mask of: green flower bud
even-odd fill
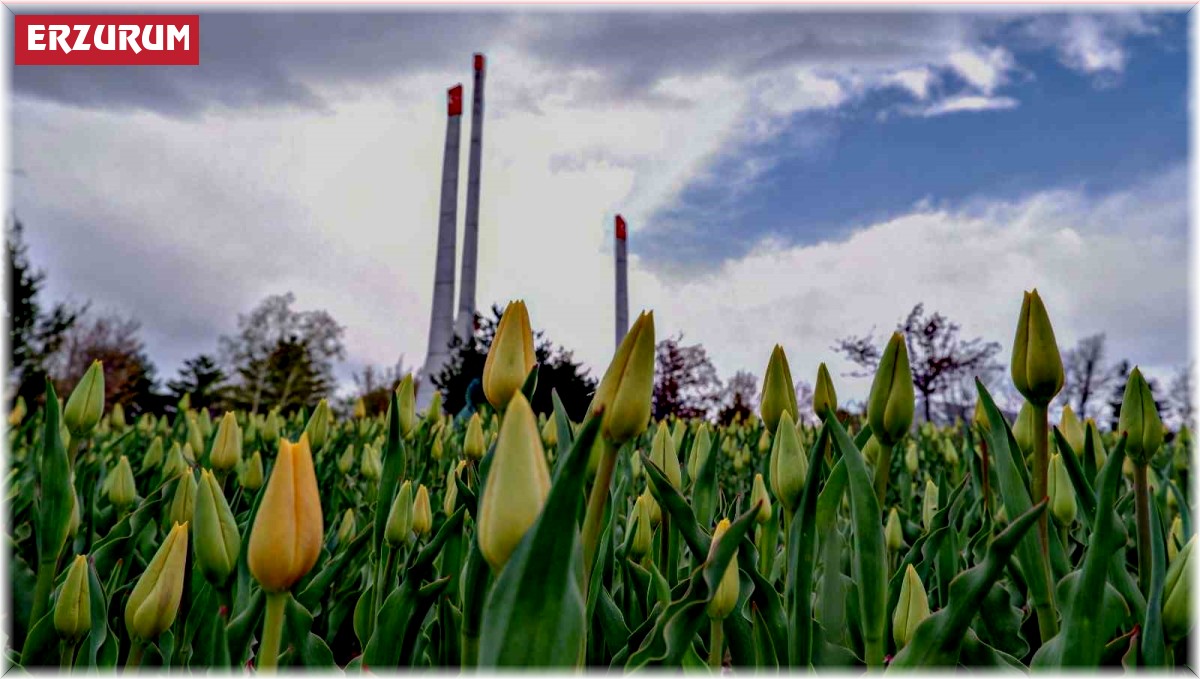
[[[360,473],[365,480],[372,481],[378,481],[382,473],[382,464],[381,455],[379,449],[370,444],[366,444],[363,448],[360,464]]]
[[[343,545],[347,543],[353,538],[355,531],[355,515],[352,508],[347,508],[343,514],[342,520],[339,526],[337,534],[338,544]]]
[[[928,532],[932,525],[933,519],[939,508],[940,494],[939,488],[931,479],[927,479],[924,494],[922,500],[922,517],[923,525]]]
[[[760,455],[764,455],[770,452],[771,446],[771,439],[769,431],[764,428],[758,439],[757,446],[757,453]]]
[[[186,522],[174,526],[138,580],[128,598],[125,610],[125,622],[130,637],[141,640],[153,640],[172,625],[175,619],[183,591],[188,541],[188,526]]]
[[[903,532],[897,510],[893,507],[890,511],[885,527],[885,539],[888,550],[893,552],[899,550],[903,544]]]
[[[279,438],[282,425],[279,414],[278,409],[272,409],[268,414],[262,429],[262,435],[264,443],[269,444],[276,442]]]
[[[790,412],[784,410],[780,416],[770,460],[770,472],[772,489],[776,497],[788,511],[794,511],[800,501],[808,469],[808,461],[797,436]]]
[[[197,484],[191,472],[184,474],[178,479],[167,516],[167,521],[174,524],[182,524],[187,525],[193,516],[197,491]]]
[[[602,433],[605,439],[617,447],[645,431],[649,423],[650,417],[655,365],[655,331],[653,312],[643,312],[634,323],[619,346],[598,387],[588,411],[594,413],[603,406],[602,423]]]
[[[554,418],[548,418],[541,430],[541,435],[544,446],[548,449],[552,449],[556,448],[558,442],[557,437],[557,427]]]
[[[761,473],[755,475],[752,486],[750,498],[750,506],[762,503],[754,519],[760,524],[764,524],[768,522],[772,515],[772,510],[770,498],[767,493],[763,477]]]
[[[1185,545],[1168,569],[1164,589],[1162,618],[1165,635],[1170,643],[1182,638],[1191,631],[1193,621],[1190,615],[1192,569],[1190,561],[1196,539],[1194,535]]]
[[[337,467],[340,473],[346,474],[354,467],[355,457],[354,453],[355,449],[353,445],[348,445],[343,452],[337,459]]]
[[[23,397],[18,396],[11,411],[10,410],[8,421],[10,427],[15,428],[22,422],[27,412],[27,407]]]
[[[710,618],[719,620],[728,617],[733,611],[736,606],[739,596],[739,580],[737,560],[737,549],[734,553],[716,589],[708,603],[706,610]],[[712,558],[720,541],[731,525],[728,519],[721,519],[714,531],[708,559]]]
[[[913,421],[915,400],[907,349],[903,336],[898,332],[893,334],[884,350],[872,384],[867,406],[867,413],[873,436],[878,439],[881,446],[894,446],[907,432]]]
[[[1048,472],[1047,485],[1050,502],[1050,510],[1060,525],[1070,526],[1076,517],[1077,507],[1075,495],[1064,463],[1060,454],[1055,453],[1051,457]]]
[[[642,477],[644,473],[644,471],[641,460],[642,449],[638,448],[635,452],[630,461],[631,471],[631,475],[633,479],[638,479]]]
[[[683,421],[675,418],[671,432],[672,442],[676,451],[680,450],[684,439],[688,429],[687,424]]]
[[[413,504],[412,519],[412,530],[419,537],[423,537],[429,534],[432,527],[432,514],[428,492],[427,488],[423,484],[419,484]]]
[[[915,442],[909,441],[906,450],[904,459],[906,468],[910,476],[916,474],[919,468],[919,453]],[[875,445],[879,446],[877,440]],[[871,440],[874,440],[873,435]]]
[[[256,491],[263,486],[264,478],[264,469],[260,453],[256,450],[251,457],[243,466],[240,478],[241,485],[246,489],[250,491]]]
[[[650,515],[652,525],[656,526],[660,525],[662,516],[661,508],[647,487],[639,497],[645,504]]]
[[[195,532],[194,549],[196,563],[210,582],[219,586],[225,582],[236,567],[241,547],[241,540],[236,522],[221,488],[213,474],[207,470],[202,470],[194,508],[192,528]]]
[[[930,612],[927,595],[924,586],[913,567],[910,563],[906,568],[896,608],[893,614],[893,637],[898,648],[905,646],[912,638],[918,625],[930,616]]]
[[[1083,456],[1085,448],[1085,431],[1083,423],[1082,424],[1069,405],[1063,407],[1059,428],[1067,442],[1071,447],[1073,452],[1078,456]]]
[[[225,472],[232,470],[242,461],[242,433],[232,412],[226,412],[222,418],[210,452],[209,461],[213,469]]]
[[[91,630],[90,587],[87,557],[83,555],[77,555],[71,565],[56,601],[53,613],[54,626],[63,640],[74,644]]]
[[[329,430],[332,418],[332,414],[326,399],[321,399],[307,422],[304,432],[308,437],[311,451],[319,451],[328,439]]]
[[[142,459],[141,470],[144,471],[157,467],[162,464],[164,456],[162,438],[156,436],[151,443]]]
[[[977,400],[975,406],[973,413],[972,422],[980,432],[985,434],[990,432],[990,421],[987,415],[981,400]]]
[[[173,442],[163,466],[163,475],[164,479],[170,479],[175,478],[184,474],[188,471],[189,465],[183,456],[182,451],[178,442]]]
[[[209,413],[207,409],[202,409],[197,419],[198,429],[203,439],[207,440],[213,434],[213,424]],[[195,450],[203,450],[203,445],[194,447]]]
[[[127,425],[124,410],[120,402],[114,403],[110,411],[109,418],[110,425],[115,432],[123,432]]]
[[[415,388],[412,373],[405,375],[396,389],[397,404],[399,408],[398,416],[401,434],[405,439],[409,438],[416,425],[415,396]]]
[[[457,469],[453,468],[447,474],[446,490],[443,499],[443,512],[448,516],[452,515],[457,507],[457,501],[458,489],[456,481],[458,476]]]
[[[1127,434],[1126,451],[1135,464],[1146,465],[1163,443],[1163,426],[1149,386],[1136,366],[1128,377],[1120,412],[1119,423],[1119,431]]]
[[[635,561],[639,561],[650,552],[652,545],[652,519],[649,506],[645,496],[639,496],[636,500],[628,521],[629,530],[633,531],[633,536],[630,546],[630,553]]]
[[[481,419],[479,413],[474,413],[470,418],[465,436],[463,447],[463,453],[468,459],[479,460],[485,455],[485,444]]]
[[[477,539],[480,550],[495,572],[500,572],[517,546],[540,514],[550,490],[550,475],[533,412],[523,394],[518,391],[509,402],[503,419],[484,490],[478,509]]]
[[[701,424],[692,445],[687,465],[689,479],[694,483],[698,476],[710,452],[712,444],[706,424]]]
[[[93,362],[70,395],[66,403],[63,419],[70,434],[77,439],[81,439],[89,435],[99,422],[103,414],[105,395],[105,383],[102,362],[97,360]]]
[[[1184,543],[1184,537],[1181,517],[1177,515],[1172,522],[1167,544],[1167,550],[1169,562],[1173,562],[1179,553],[1179,549]]]
[[[205,448],[204,443],[204,437],[202,433],[198,418],[194,414],[190,414],[186,417],[187,427],[187,439],[184,445],[183,455],[189,464],[195,464],[195,454],[197,450],[202,452]]]
[[[665,422],[660,421],[653,439],[650,459],[664,474],[675,490],[682,490],[682,475],[677,453]]]
[[[536,364],[533,336],[527,309],[523,301],[515,300],[507,305],[496,328],[494,336],[485,361],[482,379],[483,388],[488,401],[499,411],[503,411],[514,394],[521,389],[527,377]]]
[[[394,499],[388,515],[385,533],[385,538],[391,546],[398,547],[407,543],[411,537],[412,529],[412,523],[413,495],[410,481],[404,481]]]
[[[136,500],[137,494],[135,481],[131,466],[126,456],[122,455],[119,460],[117,467],[113,470],[108,488],[108,500],[119,509],[131,504]]]
[[[1035,441],[1034,430],[1034,417],[1033,406],[1030,402],[1024,401],[1012,429],[1014,437],[1023,455],[1027,456],[1033,454]]]
[[[868,463],[874,465],[880,451],[880,445],[877,439],[872,434],[864,446],[861,452]]]
[[[1015,387],[1029,402],[1044,408],[1062,389],[1064,381],[1064,369],[1056,340],[1047,312],[1038,293],[1035,288],[1031,293],[1025,293],[1018,322],[1011,360],[1011,374]]]
[[[819,419],[824,420],[826,416],[827,411],[831,410],[836,413],[837,407],[837,397],[835,389],[825,363],[820,363],[817,376],[816,384],[813,395],[813,409]]]
[[[784,412],[788,413],[792,422],[796,420],[798,413],[794,384],[787,359],[783,349],[779,344],[774,346],[764,377],[763,388],[760,398],[760,410],[762,419],[767,428],[772,434],[776,433],[779,420]]]
[[[442,414],[442,395],[440,391],[435,389],[431,397],[430,403],[425,412],[425,419],[431,426],[436,423],[440,423]]]

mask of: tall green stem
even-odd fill
[[[585,583],[590,577],[593,563],[598,546],[604,511],[615,466],[618,451],[609,441],[601,438],[601,457],[587,506],[582,535],[584,550],[584,569]]]
[[[672,574],[669,567],[670,561],[670,517],[667,511],[663,509],[660,523],[659,534],[660,550],[658,564],[659,569],[670,587],[674,584]]]
[[[1058,626],[1054,601],[1053,580],[1050,570],[1048,512],[1043,512],[1038,521],[1038,531],[1043,557],[1042,561],[1043,569],[1041,576],[1046,583],[1047,601],[1035,607],[1037,613],[1040,635],[1044,643],[1057,634]],[[1033,500],[1035,504],[1047,498],[1048,459],[1048,410],[1046,406],[1033,405],[1034,443]]]
[[[144,643],[137,639],[133,639],[127,659],[125,669],[125,674],[137,673],[141,663],[144,651]]]
[[[289,591],[268,593],[267,598],[262,642],[259,652],[257,667],[260,673],[272,673],[276,670],[281,644],[285,610]]]
[[[710,618],[710,639],[709,656],[708,660],[710,668],[718,669],[722,667],[724,642],[723,635],[723,620],[716,618]]]
[[[53,586],[57,564],[57,558],[43,561],[39,565],[37,575],[32,612],[30,619],[31,626],[38,621],[46,613],[49,603],[49,599]]]
[[[61,646],[60,669],[65,672],[71,670],[77,646],[78,641],[68,641],[64,639],[61,642]]]
[[[1135,463],[1134,468],[1135,509],[1136,517],[1139,585],[1143,593],[1148,593],[1151,573],[1151,559],[1149,509],[1149,493],[1147,471],[1147,465]]]
[[[878,503],[881,508],[885,506],[886,491],[890,474],[891,458],[893,447],[879,442],[879,450],[876,459],[874,471],[874,485]]]

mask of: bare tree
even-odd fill
[[[1100,333],[1079,339],[1075,347],[1062,353],[1065,379],[1062,397],[1063,401],[1075,404],[1076,415],[1085,420],[1089,415],[1088,408],[1090,403],[1094,403],[1097,395],[1107,392],[1114,377],[1113,371],[1104,364],[1105,344],[1105,334]]]
[[[914,388],[921,398],[925,421],[932,421],[936,396],[946,419],[962,412],[966,405],[974,400],[958,402],[973,390],[955,389],[956,385],[978,376],[987,381],[1003,368],[994,358],[1000,350],[1000,343],[986,341],[979,337],[966,339],[960,337],[960,326],[938,312],[925,313],[923,303],[918,303],[897,328],[905,337],[911,367]],[[866,335],[845,337],[837,341],[832,348],[863,369],[849,374],[855,377],[871,376],[880,361],[882,343],[874,339],[873,332]]]
[[[806,381],[799,381],[794,386],[797,403],[797,420],[810,424],[815,424],[819,421],[814,412],[814,407],[813,402],[815,390],[813,385]]]
[[[747,371],[738,371],[727,383],[722,393],[721,399],[722,407],[718,415],[718,420],[723,424],[729,424],[739,414],[744,421],[753,414],[756,404],[758,393],[758,380],[755,375]]]
[[[141,325],[138,320],[115,313],[85,316],[68,330],[61,348],[51,359],[51,371],[59,394],[69,395],[95,359],[102,362],[105,376],[105,402],[106,408],[117,402],[133,414],[156,408],[154,382],[155,369],[147,355],[140,334]]]
[[[1191,390],[1191,380],[1192,365],[1188,364],[1177,371],[1171,382],[1167,396],[1170,412],[1177,420],[1177,427],[1186,426],[1190,428],[1194,427],[1194,417],[1195,413]]]
[[[674,337],[661,340],[656,347],[656,364],[653,406],[655,419],[673,413],[682,418],[699,417],[704,418],[720,404],[722,383],[703,346],[699,344],[687,346],[682,345],[682,333]]]

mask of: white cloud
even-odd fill
[[[1019,102],[1011,97],[993,97],[977,95],[959,95],[946,98],[921,108],[910,109],[925,117],[930,117],[954,113],[1005,110],[1017,107]]]
[[[1126,43],[1129,37],[1155,34],[1158,30],[1157,21],[1152,17],[1138,12],[1101,12],[1038,16],[1029,23],[1024,31],[1031,37],[1052,47],[1057,51],[1061,62],[1068,67],[1086,74],[1112,76],[1122,74],[1130,55]]]
[[[901,70],[886,76],[885,81],[899,86],[910,92],[917,100],[924,101],[928,96],[931,87],[937,78],[929,67],[921,67]]]
[[[1014,57],[1004,48],[997,46],[989,48],[981,47],[961,49],[949,54],[949,64],[953,70],[971,85],[986,95],[990,95],[1007,80],[1007,74],[1015,65]]]

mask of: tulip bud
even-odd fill
[[[444,450],[441,437],[437,435],[434,439],[431,450],[431,457],[435,460],[441,460],[444,455]]]
[[[135,481],[131,466],[126,456],[122,455],[115,470],[113,471],[108,489],[108,500],[119,509],[131,504],[136,500],[137,494]]]
[[[226,412],[221,421],[210,452],[209,461],[213,469],[224,472],[231,470],[241,462],[242,456],[242,436],[241,431],[232,412]]]
[[[145,471],[161,465],[164,457],[163,448],[163,444],[161,438],[155,437],[151,443],[144,456],[142,461],[141,470]]]
[[[264,478],[264,469],[260,453],[256,450],[251,457],[243,466],[240,478],[241,485],[247,490],[252,491],[256,491],[262,486]]]
[[[349,473],[354,466],[355,458],[354,454],[355,450],[354,445],[348,445],[337,459],[337,467],[340,473],[345,474]]]
[[[677,453],[665,422],[660,422],[658,426],[652,443],[650,459],[664,474],[675,490],[682,490],[682,476]]]
[[[69,496],[71,504],[71,516],[68,525],[68,533],[69,537],[74,538],[81,523],[81,517],[78,500],[76,494],[72,491]],[[73,488],[75,480],[73,471],[70,475],[70,483]]]
[[[793,423],[798,415],[794,384],[787,359],[783,349],[779,344],[774,346],[764,377],[763,388],[760,399],[760,410],[762,419],[767,428],[773,435],[776,431],[781,416],[784,412],[788,412]]]
[[[398,417],[401,434],[405,439],[409,438],[416,425],[415,398],[415,388],[412,374],[410,373],[404,376],[395,391],[399,408]]]
[[[927,595],[924,586],[913,567],[910,563],[906,568],[896,608],[893,615],[893,636],[898,649],[910,642],[916,629],[930,614]]]
[[[89,435],[99,422],[103,414],[105,395],[105,380],[101,361],[95,360],[91,365],[71,393],[66,403],[63,418],[67,428],[74,438],[81,439]]]
[[[885,527],[885,540],[888,550],[893,552],[899,550],[903,544],[903,534],[897,510],[893,507],[890,511]]]
[[[893,334],[884,350],[871,387],[867,408],[867,413],[873,436],[878,439],[881,446],[894,446],[907,432],[913,421],[915,400],[908,355],[904,337],[898,332]]]
[[[819,419],[824,420],[826,416],[827,411],[831,410],[836,413],[837,407],[837,398],[835,389],[825,363],[820,363],[818,370],[816,384],[813,395],[813,409]]]
[[[588,412],[593,414],[598,408],[603,407],[602,431],[603,437],[617,447],[646,430],[650,417],[655,361],[655,330],[652,312],[643,312],[634,323],[618,348],[598,387]]]
[[[463,453],[468,459],[477,460],[481,459],[485,453],[485,445],[482,426],[482,422],[478,413],[474,413],[470,418],[465,436],[463,447]]]
[[[448,516],[452,515],[457,507],[457,500],[458,490],[456,481],[457,475],[455,470],[453,468],[448,472],[445,493],[443,497],[443,512]]]
[[[768,522],[772,515],[772,509],[770,499],[766,490],[764,481],[761,473],[755,475],[752,486],[750,498],[750,506],[762,503],[754,519],[760,524],[764,524]]]
[[[1120,412],[1119,431],[1127,434],[1126,451],[1135,464],[1146,465],[1163,443],[1163,426],[1149,386],[1136,366],[1128,377]]]
[[[23,397],[18,396],[9,415],[8,422],[10,427],[17,427],[23,420],[27,411],[27,407]]]
[[[905,453],[905,466],[910,475],[915,475],[919,468],[919,455],[918,450],[914,442],[910,441]]]
[[[729,616],[736,606],[739,596],[739,580],[737,560],[737,549],[734,553],[707,605],[707,614],[714,619],[723,619]],[[731,525],[728,519],[722,519],[715,528],[708,558],[712,558],[720,541]]]
[[[282,424],[279,416],[278,409],[272,409],[268,414],[263,426],[262,433],[263,441],[268,444],[272,444],[279,439]]]
[[[757,448],[757,453],[760,455],[765,455],[771,450],[771,440],[769,430],[764,429],[758,439]]]
[[[1018,322],[1011,361],[1011,374],[1015,387],[1029,402],[1044,408],[1061,391],[1064,381],[1064,374],[1062,362],[1053,330],[1046,310],[1036,289],[1029,293],[1025,293]]]
[[[514,394],[520,390],[536,363],[533,338],[528,313],[523,301],[518,300],[509,303],[502,315],[496,330],[485,362],[482,381],[485,395],[490,403],[499,411],[503,411]]]
[[[198,451],[202,452],[205,448],[204,443],[204,437],[201,430],[198,418],[193,414],[189,414],[186,418],[186,422],[187,438],[184,444],[183,454],[185,459],[190,464],[196,464],[195,454]]]
[[[343,514],[342,521],[340,522],[337,534],[338,544],[345,544],[353,538],[355,531],[355,515],[352,508],[347,508]]]
[[[279,453],[263,494],[250,536],[247,561],[252,574],[266,592],[279,592],[287,590],[311,570],[320,553],[324,528],[322,511],[311,451],[306,437],[302,435],[296,444],[281,440]]]
[[[652,524],[649,508],[644,496],[639,496],[636,500],[628,521],[629,530],[633,530],[633,536],[630,546],[630,553],[635,561],[640,561],[650,551],[652,543]]]
[[[937,512],[939,508],[940,492],[939,488],[931,479],[927,479],[924,493],[922,501],[922,518],[924,526],[927,532],[931,528],[934,516]]]
[[[676,451],[680,450],[688,428],[686,424],[681,420],[675,418],[671,431],[672,442]]]
[[[1023,455],[1027,456],[1033,454],[1035,441],[1034,430],[1034,418],[1033,405],[1026,400],[1022,405],[1012,429],[1014,438]]]
[[[432,526],[432,515],[429,496],[427,488],[421,483],[418,487],[412,509],[412,530],[419,537],[424,537],[430,533]]]
[[[541,430],[541,435],[544,446],[548,449],[553,449],[558,445],[556,421],[552,418],[548,418]]]
[[[880,451],[880,445],[877,439],[871,435],[861,451],[864,457],[869,464],[874,465]]]
[[[355,400],[353,411],[353,417],[356,419],[362,419],[367,416],[364,398],[360,397]]]
[[[484,491],[478,510],[477,540],[484,557],[496,572],[501,571],[518,544],[538,517],[549,493],[550,475],[533,412],[523,394],[517,391],[507,405]]]
[[[193,515],[197,490],[197,485],[193,473],[187,472],[178,479],[169,509],[167,519],[170,523],[187,525]]]
[[[692,446],[691,453],[689,457],[687,466],[689,479],[693,482],[697,479],[701,469],[705,463],[709,454],[712,445],[706,424],[701,424]]]
[[[212,421],[207,408],[201,410],[197,420],[198,430],[203,439],[207,440],[212,435],[213,431]],[[194,450],[203,450],[203,445],[194,446]]]
[[[74,559],[55,603],[53,618],[55,628],[63,639],[70,643],[75,643],[91,630],[90,587],[87,556],[78,554]]]
[[[769,463],[772,489],[776,497],[788,511],[794,511],[800,500],[807,475],[808,461],[800,443],[793,424],[791,413],[785,410],[781,414],[775,435],[773,447]]]
[[[630,461],[631,471],[631,475],[634,480],[642,477],[644,472],[641,460],[642,451],[639,447],[635,452]]]
[[[196,563],[211,583],[219,586],[224,583],[235,568],[240,554],[241,542],[237,524],[221,488],[213,474],[207,470],[202,470],[194,511],[192,528],[195,532],[194,545]]]
[[[138,580],[128,598],[125,610],[125,622],[130,638],[142,640],[154,640],[174,622],[183,592],[188,548],[188,526],[186,522],[173,527]]]
[[[1059,427],[1064,437],[1076,455],[1080,456],[1084,454],[1085,446],[1085,431],[1083,423],[1082,424],[1069,405],[1065,405],[1063,409]]]
[[[1182,638],[1191,631],[1193,621],[1190,615],[1192,569],[1190,561],[1196,539],[1194,535],[1182,549],[1167,570],[1163,596],[1163,605],[1162,618],[1165,635],[1170,643]]]
[[[320,451],[327,439],[330,424],[332,417],[328,403],[326,399],[321,399],[308,420],[304,432],[308,438],[310,446],[315,450]]]
[[[109,418],[110,425],[115,432],[123,432],[127,425],[124,410],[120,402],[114,403],[110,411]]]
[[[366,444],[363,448],[360,464],[360,473],[367,481],[378,481],[382,473],[382,464],[381,455],[379,449],[370,444]]]
[[[1056,453],[1051,456],[1048,472],[1047,487],[1050,500],[1050,510],[1061,526],[1070,526],[1076,517],[1077,507],[1075,495],[1061,455]]]
[[[662,513],[661,508],[647,487],[639,497],[644,501],[651,518],[651,523],[654,527],[660,525],[662,517]]]

